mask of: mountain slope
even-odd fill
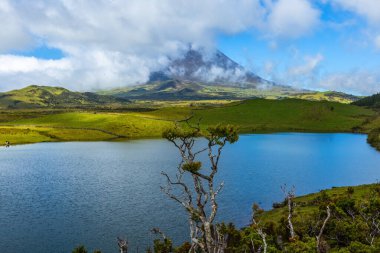
[[[68,108],[95,107],[107,105],[112,105],[119,106],[128,102],[126,99],[118,98],[110,96],[99,95],[99,94],[88,92],[83,93],[70,91],[64,88],[58,87],[42,86],[32,85],[22,89],[9,91],[9,92],[0,93],[0,108],[6,109],[19,108],[25,109],[26,108]]]
[[[361,106],[365,106],[375,108],[379,108],[380,110],[380,93],[370,96],[366,97],[365,97],[361,99],[354,102],[353,104],[356,105]]]
[[[148,83],[148,84],[101,92],[98,94],[111,95],[121,98],[132,99],[166,100],[191,100],[214,99],[243,99],[259,97],[265,97],[276,98],[287,97],[292,94],[299,94],[300,90],[278,86],[274,86],[270,89],[259,89],[252,87],[241,87],[231,86],[213,85],[188,81],[184,81],[175,79],[160,82]]]
[[[236,86],[245,87],[253,87],[257,88],[264,85],[275,85],[272,83],[265,80],[251,72],[246,70],[240,65],[218,50],[210,54],[201,49],[197,50],[191,48],[181,56],[175,59],[170,59],[168,66],[161,70],[150,74],[150,78],[148,83],[161,82],[171,80],[175,80],[201,83],[205,83],[211,85]]]
[[[294,98],[315,101],[331,101],[343,103],[350,103],[359,99],[358,97],[348,94],[330,91],[324,92],[302,90],[298,90],[290,87],[275,85],[269,88],[264,89],[260,89],[253,87],[242,87],[230,86],[212,85],[187,81],[173,80],[168,80],[166,81],[158,82],[142,85],[100,92],[99,94],[110,95],[117,97],[128,99],[157,100],[192,100],[215,99],[235,99],[266,98],[271,99]]]

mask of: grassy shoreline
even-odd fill
[[[153,108],[145,111],[97,111],[91,110],[85,111],[43,110],[21,111],[13,110],[0,112],[0,146],[9,140],[13,144],[48,142],[77,141],[113,141],[139,139],[160,138],[163,131],[178,124],[186,124],[182,121],[190,118],[190,123],[195,124],[200,122],[200,127],[204,129],[210,126],[220,124],[229,124],[237,126],[240,134],[249,134],[291,132],[332,133],[370,133],[378,124],[380,128],[380,121],[376,117],[376,113],[372,110],[356,106],[324,101],[309,101],[296,99],[270,100],[257,99],[214,106],[181,106]]]

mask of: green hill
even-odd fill
[[[357,101],[356,101],[352,103],[359,106],[363,106],[380,109],[380,93],[379,93],[371,96],[365,97]]]
[[[88,107],[111,106],[120,106],[128,102],[126,99],[112,97],[89,92],[79,93],[81,92],[73,92],[61,87],[56,87],[31,85],[22,89],[9,91],[9,92],[0,93],[0,109],[19,109],[42,108],[79,108]]]
[[[375,114],[371,110],[355,106],[335,102],[321,101],[310,101],[298,99],[266,100],[268,99],[255,99],[219,107],[193,111],[194,116],[193,119],[195,123],[200,118],[203,125],[210,125],[219,123],[226,124],[232,124],[238,126],[241,132],[274,132],[278,131],[315,132],[345,132],[359,130],[366,119]]]
[[[344,103],[350,103],[359,99],[358,97],[340,92],[327,91],[329,92],[320,92],[295,89],[287,86],[281,86],[277,85],[269,87],[261,87],[263,88],[226,85],[226,86],[179,80],[174,79],[135,86],[98,92],[98,94],[107,95],[111,95],[120,98],[144,100],[187,100],[224,99],[241,99],[264,98],[271,99],[294,98],[316,101],[332,101]]]
[[[380,118],[379,114],[376,118],[375,116],[374,119],[369,122],[366,127],[367,128],[369,129],[368,139],[367,140],[369,144],[375,148],[380,151]],[[378,93],[371,96],[366,97],[352,103],[352,104],[369,108],[371,108],[377,111],[380,109],[380,93]]]
[[[178,80],[165,80],[167,81],[157,82],[135,86],[112,90],[99,92],[99,94],[112,95],[112,96],[130,99],[155,100],[193,100],[216,99],[241,99],[258,97],[258,95],[262,93],[255,88],[245,88],[226,86],[215,86],[202,83]],[[275,93],[274,89],[271,94]]]
[[[253,252],[248,249],[263,247],[263,243],[261,231],[265,233],[265,240],[268,252],[275,253],[285,252],[292,253],[313,253],[317,252],[344,253],[380,253],[380,237],[379,228],[380,218],[379,214],[380,194],[380,184],[373,184],[350,187],[336,187],[316,193],[294,198],[291,197],[292,201],[291,216],[289,216],[289,203],[287,199],[273,205],[275,209],[268,211],[262,210],[256,203],[253,207],[255,223],[238,230],[231,224],[225,226],[228,238],[227,247],[228,252]],[[290,227],[294,228],[294,237],[290,233]],[[288,225],[290,221],[292,226]]]

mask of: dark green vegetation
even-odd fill
[[[374,94],[374,95],[363,98],[352,103],[355,105],[362,106],[363,106],[380,109],[380,93],[376,94]]]
[[[380,151],[380,128],[376,128],[372,130],[368,133],[368,135],[367,142],[372,146],[378,150]]]
[[[88,252],[84,246],[82,245],[83,246],[79,246],[72,251],[72,253],[88,253]],[[101,251],[99,250],[95,250],[94,253],[101,253]]]
[[[233,224],[222,224],[223,231],[227,238],[227,246],[226,253],[247,252],[256,252],[260,248],[263,253],[263,239],[259,233],[260,229],[265,235],[265,240],[267,244],[267,252],[312,253],[318,252],[316,238],[320,234],[322,225],[327,217],[327,205],[331,214],[321,235],[319,252],[360,253],[375,253],[380,252],[380,184],[352,187],[343,187],[327,190],[293,199],[292,223],[295,231],[295,237],[291,238],[289,233],[288,220],[289,211],[287,201],[275,204],[276,208],[270,211],[263,211],[257,205],[253,206],[254,217],[255,221],[250,226],[240,229],[235,228]],[[178,248],[174,248],[170,240],[162,241],[156,240],[154,248],[161,249],[154,252],[171,252],[170,247],[175,252],[188,252],[189,244],[187,243]]]
[[[367,140],[369,144],[375,148],[380,151],[380,117],[374,117],[373,119],[369,121],[367,125],[368,133],[368,138]],[[352,104],[364,107],[366,108],[370,108],[374,110],[379,114],[380,110],[380,93],[370,96],[366,97],[352,103]]]
[[[43,108],[86,108],[109,107],[119,107],[128,102],[127,100],[110,96],[99,95],[95,93],[87,92],[82,93],[70,91],[66,89],[58,87],[42,86],[32,85],[19,90],[15,90],[3,93],[0,93],[0,109],[20,109]]]

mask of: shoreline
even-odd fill
[[[10,147],[14,146],[25,145],[37,144],[42,143],[48,143],[81,142],[120,142],[138,140],[150,140],[165,139],[160,136],[144,136],[142,137],[122,137],[108,138],[95,140],[87,139],[89,140],[84,139],[82,140],[78,139],[68,140],[56,140],[46,141],[24,142],[19,142],[13,143],[9,139],[10,143]],[[287,130],[289,131],[283,130],[285,131],[268,131],[246,132],[240,132],[238,136],[251,135],[276,134],[348,134],[363,135],[367,135],[368,139],[368,133],[362,132],[338,131],[301,131]],[[3,140],[0,145],[1,148],[6,146],[5,143],[6,140]],[[376,149],[371,143],[367,142],[370,146]]]

